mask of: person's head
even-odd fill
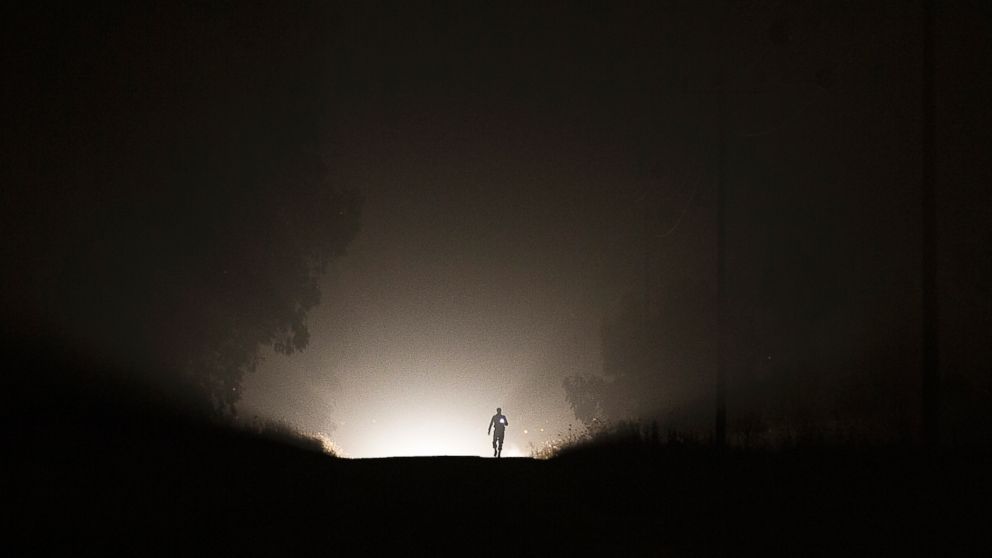
[[[501,408],[497,408],[496,411],[497,414],[501,414],[502,410]]]

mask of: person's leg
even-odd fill
[[[498,437],[498,445],[497,456],[501,456],[501,452],[502,450],[505,433],[501,433]]]
[[[496,457],[498,453],[497,447],[498,433],[494,431],[492,444],[494,452],[493,456]]]

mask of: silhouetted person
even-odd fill
[[[493,441],[494,457],[500,457],[502,449],[505,433],[505,429],[508,424],[506,416],[502,414],[501,408],[497,408],[496,413],[491,419],[487,433],[492,432],[493,434]]]

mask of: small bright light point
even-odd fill
[[[525,435],[528,434],[528,430],[525,429],[523,432]]]

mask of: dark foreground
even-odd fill
[[[989,551],[989,459],[962,455],[927,461],[910,455],[855,453],[714,456],[696,452],[669,451],[653,456],[584,456],[552,461],[442,457],[369,460],[341,460],[264,440],[220,434],[214,438],[139,441],[115,447],[72,448],[39,461],[29,456],[14,456],[3,486],[7,544],[66,555],[99,549],[136,555],[216,552],[221,555],[324,555],[347,551],[393,550],[412,554],[541,555],[580,551],[584,554],[841,556],[860,555],[970,555]]]
[[[137,392],[81,371],[70,379],[36,363],[20,367],[29,381],[9,384],[0,395],[4,441],[0,556],[104,554],[149,555],[295,556],[370,553],[383,550],[416,555],[585,555],[768,556],[991,555],[990,505],[992,460],[987,452],[946,452],[934,457],[906,449],[837,450],[807,448],[790,451],[715,454],[703,448],[668,447],[646,452],[630,448],[594,449],[553,460],[454,458],[340,460],[279,440],[236,433],[156,407],[159,392]]]

